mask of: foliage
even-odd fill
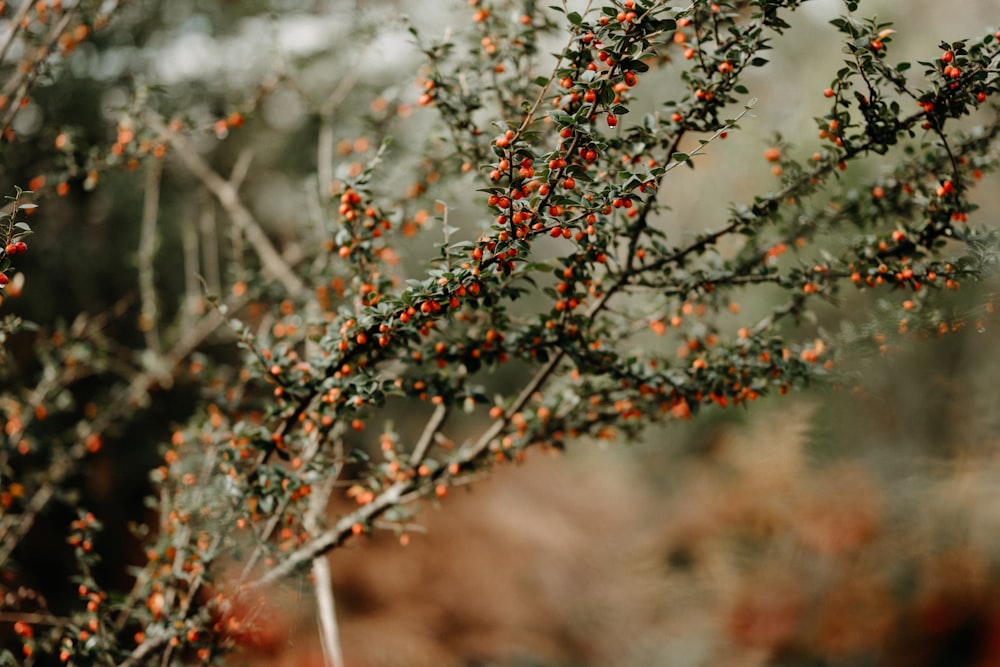
[[[5,151],[31,190],[18,190],[0,220],[0,282],[10,300],[27,282],[15,269],[37,203],[64,212],[70,199],[98,209],[105,181],[132,183],[135,234],[107,240],[109,252],[133,247],[138,282],[103,314],[80,314],[68,325],[53,317],[35,337],[9,315],[0,337],[18,339],[4,371],[0,562],[6,567],[28,555],[22,545],[50,504],[77,506],[80,471],[176,386],[201,392],[195,409],[180,408],[161,461],[151,467],[150,517],[134,529],[145,550],[125,591],[108,587],[98,576],[101,520],[80,508],[66,533],[77,564],[76,597],[58,612],[24,588],[2,601],[24,661],[42,653],[72,664],[222,663],[233,648],[261,642],[255,602],[271,584],[313,571],[322,617],[328,552],[376,531],[394,531],[405,544],[423,499],[443,500],[454,487],[478,481],[495,463],[524,460],[530,448],[561,448],[576,440],[635,438],[650,424],[743,405],[817,382],[851,382],[838,364],[838,351],[852,345],[886,346],[886,321],[902,335],[952,326],[942,310],[961,283],[982,277],[996,264],[993,233],[976,225],[971,188],[997,166],[999,33],[944,44],[917,64],[893,61],[890,24],[857,16],[855,1],[833,25],[844,39],[844,65],[814,91],[829,100],[829,111],[814,120],[822,145],[806,160],[780,135],[763,153],[775,180],[772,190],[731,206],[723,220],[692,232],[671,215],[672,204],[686,195],[671,180],[681,170],[704,171],[700,196],[722,189],[701,160],[749,120],[754,104],[746,74],[763,66],[800,0],[697,1],[681,9],[656,0],[628,0],[585,9],[511,2],[472,2],[465,28],[445,36],[408,26],[426,62],[414,106],[394,81],[364,74],[369,64],[350,49],[293,53],[252,83],[214,89],[202,80],[163,83],[121,72],[110,125],[89,107],[67,110],[63,126],[32,127],[19,139],[18,115],[87,83],[80,60],[121,53],[127,34],[149,49],[159,18],[154,7],[27,1],[5,10],[11,37],[1,45]],[[256,145],[265,163],[251,170],[249,154],[225,149],[240,134],[266,133],[265,121],[293,108],[309,120]],[[267,201],[282,153],[293,156],[307,192],[297,202]],[[358,11],[351,26],[355,40],[376,39],[382,17]],[[855,315],[841,332],[830,307],[845,303]],[[882,160],[885,172],[855,176],[865,162]],[[225,249],[214,216],[218,209],[228,218]],[[330,62],[339,65],[340,80],[323,79]],[[52,270],[55,250],[32,269]],[[434,246],[430,259],[419,256],[423,237]],[[227,2],[213,19],[225,26]],[[13,569],[4,589],[18,591]],[[401,409],[415,404],[421,422]]]

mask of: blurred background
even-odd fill
[[[901,339],[888,354],[846,355],[856,383],[766,399],[747,411],[707,411],[694,422],[651,428],[640,443],[576,442],[563,453],[530,452],[526,465],[499,466],[492,477],[420,515],[426,530],[401,547],[390,534],[355,543],[331,556],[345,652],[351,666],[433,665],[926,666],[1000,666],[1000,328],[992,309],[998,285],[986,283],[958,293],[961,326],[945,335]],[[170,432],[200,408],[199,367],[239,360],[231,335],[205,332],[189,350],[185,338],[208,316],[203,292],[225,295],[254,277],[226,214],[171,151],[160,169],[106,152],[124,128],[143,126],[139,107],[149,105],[165,119],[184,117],[194,150],[212,169],[237,184],[246,204],[280,251],[292,259],[312,242],[308,229],[322,219],[316,140],[323,127],[333,127],[334,179],[357,172],[391,134],[378,182],[415,191],[407,219],[434,208],[422,188],[447,201],[452,221],[474,236],[480,222],[476,174],[438,185],[424,158],[448,147],[435,139],[434,111],[417,108],[421,57],[401,15],[429,37],[463,29],[472,10],[447,3],[297,0],[133,1],[43,77],[13,123],[17,139],[2,149],[0,186],[33,185],[47,195],[31,221],[30,251],[17,263],[25,282],[0,307],[41,326],[7,340],[0,389],[10,397],[43,385],[46,361],[84,370],[50,400],[60,410],[32,433],[39,450],[65,445],[75,425],[121,400],[113,421],[102,426],[103,446],[70,480],[77,491],[50,506],[14,557],[20,563],[3,576],[43,591],[55,609],[74,594],[55,573],[72,569],[62,532],[80,504],[104,519],[102,581],[122,589],[143,550],[128,528],[154,519],[141,503]],[[814,121],[829,106],[822,93],[844,56],[831,20],[844,10],[840,1],[810,0],[787,19],[793,26],[746,83],[758,103],[739,131],[712,146],[695,171],[675,170],[672,224],[678,231],[711,227],[735,203],[775,186],[762,152],[779,130],[805,159],[816,147]],[[997,29],[1000,6],[983,0],[862,2],[859,14],[894,22],[893,59],[916,61],[939,57],[939,43]],[[309,591],[281,587],[260,604],[274,613],[244,658],[257,664],[321,664]],[[995,226],[1000,194],[995,175],[988,175],[974,196],[982,206],[970,223]],[[402,271],[418,271],[440,236],[432,227],[407,247]],[[143,355],[152,340],[164,356],[182,352],[175,369],[161,369]],[[151,379],[140,393],[127,393],[139,376]],[[154,290],[158,307],[151,313],[142,290]],[[153,241],[142,220],[153,206]],[[21,4],[10,2],[0,16],[7,20]]]

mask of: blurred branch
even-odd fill
[[[140,230],[140,235],[137,261],[141,307],[140,312],[139,327],[145,338],[147,348],[159,356],[162,351],[158,330],[158,307],[154,276],[154,264],[156,249],[156,228],[159,208],[160,188],[163,171],[163,160],[152,160],[147,162],[147,173]]]
[[[320,638],[325,662],[328,667],[343,667],[343,653],[340,645],[338,624],[336,616],[329,562],[324,555],[313,559],[312,570],[317,601],[318,622],[320,627]]]
[[[159,114],[147,108],[145,115],[146,121],[151,128],[169,141],[186,167],[208,188],[227,212],[233,222],[246,237],[260,259],[264,273],[280,282],[290,294],[300,294],[304,289],[304,285],[300,278],[294,273],[289,264],[278,252],[264,232],[260,224],[242,202],[235,187],[210,167],[191,145],[185,137],[171,130]]]
[[[222,287],[217,230],[214,205],[206,193],[202,192],[200,210],[198,218],[198,235],[201,254],[201,262],[202,272],[209,291],[217,294],[221,292]]]
[[[448,409],[446,405],[442,403],[437,406],[431,417],[428,421],[411,455],[410,464],[417,467],[423,460],[439,428],[446,418],[448,413]]]
[[[321,645],[327,667],[343,667],[343,656],[336,613],[332,581],[329,563],[325,555],[320,555],[312,560],[313,583],[316,596],[317,611]],[[339,475],[339,469],[337,474],[326,476],[310,497],[309,508],[303,518],[304,527],[311,534],[318,533],[322,528],[320,519],[325,513],[328,502]]]
[[[34,524],[34,520],[54,496],[63,481],[75,468],[76,461],[68,454],[58,454],[46,470],[44,483],[34,494],[24,509],[13,523],[13,530],[6,526],[4,538],[0,545],[0,568],[4,567],[11,554],[20,542],[28,533]]]
[[[184,296],[183,305],[179,315],[181,330],[187,330],[203,310],[201,303],[202,298],[199,287],[199,235],[193,223],[188,217],[181,226],[181,236],[184,272]]]
[[[320,202],[328,199],[330,195],[330,188],[333,181],[334,127],[334,114],[336,110],[348,97],[358,81],[362,70],[360,66],[365,60],[362,53],[353,66],[348,69],[346,73],[332,92],[320,105],[319,114],[321,125],[318,133],[317,152],[317,173]]]
[[[3,93],[10,101],[5,115],[0,123],[0,128],[5,129],[9,127],[14,117],[21,108],[20,100],[26,96],[32,85],[42,71],[41,64],[56,45],[59,37],[68,26],[79,6],[75,6],[66,10],[61,18],[48,33],[44,41],[45,45],[35,52],[32,67],[24,72],[18,67],[17,73],[8,80],[3,89]],[[31,2],[25,2],[25,6],[31,6]],[[10,38],[13,39],[13,31]]]
[[[100,433],[124,414],[130,412],[153,387],[172,375],[183,360],[189,356],[224,320],[223,315],[214,309],[182,336],[165,355],[159,355],[154,362],[135,374],[127,386],[116,395],[112,394],[107,400],[107,408],[95,418],[81,421],[78,430],[82,438],[90,434]],[[55,496],[56,491],[64,480],[75,471],[86,455],[86,448],[78,443],[74,448],[67,448],[68,453],[55,457],[44,473],[42,484],[13,523],[13,531],[7,522],[0,524],[0,567],[6,562],[14,548],[29,532],[37,516]],[[36,391],[37,404],[42,404],[49,395],[58,389],[69,385],[86,373],[79,368],[61,376],[61,382],[55,383],[42,392]],[[248,299],[232,297],[224,304],[227,310],[239,309]],[[104,318],[95,318],[90,322],[99,326],[104,322]],[[77,337],[82,338],[85,334],[81,332]]]
[[[21,4],[16,15],[11,18],[8,22],[9,29],[3,40],[0,44],[0,64],[5,60],[7,53],[17,34],[24,22],[25,17],[32,6],[31,2],[26,1]]]

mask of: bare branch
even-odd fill
[[[158,306],[154,275],[154,264],[156,249],[156,230],[159,207],[160,188],[163,171],[163,162],[159,160],[150,160],[147,165],[147,174],[144,192],[144,198],[140,228],[140,236],[137,261],[141,307],[139,326],[145,338],[147,348],[159,356],[162,351],[158,330]]]
[[[423,460],[438,430],[446,418],[448,413],[448,409],[446,405],[442,403],[437,406],[431,417],[428,421],[411,455],[410,462],[412,466],[418,466]]]
[[[212,169],[183,136],[171,130],[159,115],[151,110],[147,110],[145,116],[150,127],[167,139],[185,165],[208,189],[216,198],[239,230],[244,234],[260,259],[263,271],[272,278],[278,280],[290,294],[298,294],[304,290],[304,284],[292,269],[288,262],[280,255],[264,232],[261,225],[243,203],[233,185]]]

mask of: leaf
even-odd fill
[[[38,205],[33,203],[25,203],[27,204],[22,204],[18,206],[18,210],[29,210],[33,209],[38,208]]]
[[[562,110],[558,109],[553,109],[548,112],[551,119],[555,122],[559,124],[565,124],[572,120],[572,116],[566,112]]]
[[[348,461],[354,463],[360,463],[369,461],[370,457],[364,450],[355,448],[350,451],[347,457]]]

